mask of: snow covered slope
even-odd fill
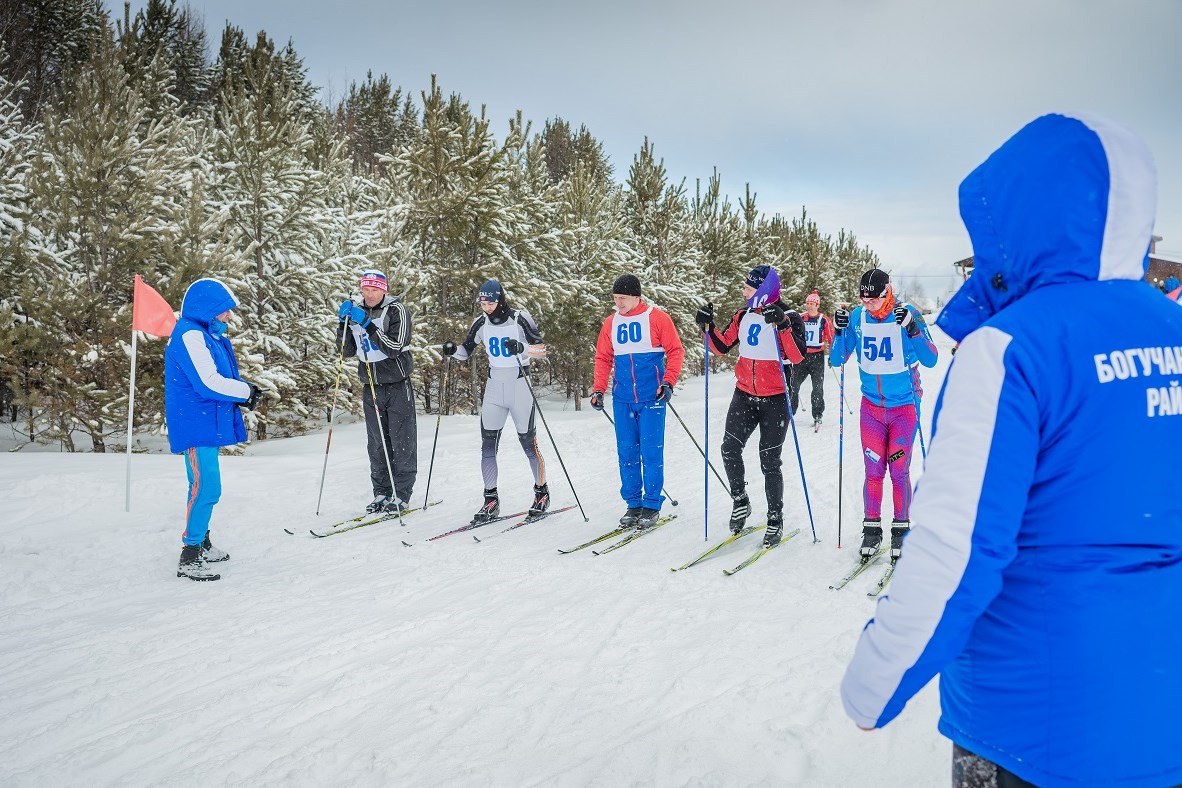
[[[210,530],[215,543],[232,553],[219,583],[197,583],[175,578],[186,486],[182,459],[172,455],[136,455],[132,514],[122,512],[124,459],[120,455],[8,454],[0,456],[0,784],[8,786],[83,785],[695,785],[907,786],[945,784],[951,746],[934,731],[939,702],[932,684],[888,730],[862,733],[842,713],[837,688],[858,632],[872,612],[872,570],[838,593],[827,587],[853,563],[860,527],[862,474],[856,417],[846,413],[843,549],[836,549],[838,385],[828,376],[826,426],[816,435],[802,418],[799,433],[820,544],[813,544],[792,441],[785,449],[786,520],[802,534],[733,578],[721,574],[755,549],[754,536],[684,573],[668,571],[703,550],[703,462],[675,418],[669,417],[666,442],[667,489],[680,502],[675,522],[610,555],[556,553],[613,527],[621,511],[613,436],[604,416],[545,401],[546,416],[591,522],[575,511],[500,535],[500,525],[427,543],[426,538],[466,522],[481,501],[477,417],[445,417],[430,492],[444,504],[408,518],[406,527],[384,524],[327,539],[285,535],[354,515],[370,498],[362,426],[335,429],[322,515],[314,518],[325,436],[272,441],[222,459],[224,491]],[[528,467],[515,440],[501,446],[503,511],[522,511],[530,502]],[[717,447],[733,378],[728,373],[711,378],[711,457],[721,473]],[[679,388],[673,405],[702,441],[703,387],[699,377]],[[556,507],[574,502],[544,431],[540,436]],[[710,542],[723,538],[730,502],[711,476]],[[938,369],[925,371],[924,432],[951,346],[942,336]],[[435,418],[420,416],[420,474],[415,503],[422,499]],[[747,454],[755,518],[763,517],[762,485],[753,438]],[[850,365],[845,382],[856,415],[856,369]]]

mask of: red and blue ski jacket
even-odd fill
[[[606,392],[609,375],[614,375],[611,394],[615,398],[637,403],[654,402],[663,381],[673,385],[678,381],[684,358],[684,349],[675,326],[667,313],[642,301],[636,308],[625,314],[614,313],[606,318],[597,339],[593,389]]]

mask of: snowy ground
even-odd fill
[[[856,420],[846,413],[843,550],[836,549],[838,385],[828,376],[826,426],[799,432],[820,544],[812,544],[794,449],[785,450],[787,518],[802,535],[734,578],[722,575],[755,547],[748,543],[683,573],[668,571],[703,550],[703,463],[676,419],[668,419],[666,487],[680,502],[675,523],[607,556],[556,553],[611,528],[621,509],[611,427],[601,415],[546,401],[547,418],[591,522],[574,511],[476,543],[467,533],[424,544],[423,539],[466,522],[481,500],[476,417],[444,418],[431,493],[445,502],[398,525],[380,525],[324,540],[283,533],[342,520],[370,498],[362,427],[336,428],[322,515],[313,517],[324,449],[324,435],[269,442],[223,460],[224,495],[214,514],[213,540],[232,554],[219,583],[196,583],[174,577],[186,486],[181,458],[167,455],[136,455],[132,514],[123,513],[124,458],[115,454],[0,454],[0,785],[483,785],[906,786],[947,784],[951,746],[934,730],[939,708],[933,682],[887,730],[860,732],[842,712],[837,687],[860,629],[873,610],[867,575],[839,593],[827,587],[851,565],[859,529],[861,468]],[[513,512],[529,505],[528,469],[515,440],[501,448],[503,508]],[[701,441],[703,386],[700,377],[681,386],[673,403]],[[711,453],[715,463],[732,379],[730,374],[711,378]],[[941,337],[938,369],[925,371],[925,433],[951,345]],[[710,541],[721,539],[730,503],[712,478],[710,493]],[[572,501],[554,452],[542,434],[556,507]],[[420,500],[436,419],[420,417]],[[763,503],[753,438],[747,454],[754,502]],[[846,383],[856,405],[856,370],[850,366]]]

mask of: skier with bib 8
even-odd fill
[[[530,360],[544,358],[546,349],[536,322],[527,310],[509,308],[503,286],[495,279],[489,279],[481,287],[478,298],[483,313],[474,320],[463,343],[444,342],[442,353],[458,361],[466,361],[480,344],[484,346],[489,360],[489,375],[480,414],[482,445],[481,463],[484,485],[484,502],[473,517],[472,523],[488,522],[500,514],[497,454],[502,432],[508,417],[512,415],[519,441],[529,462],[534,480],[534,495],[528,516],[535,517],[548,510],[550,499],[544,463],[538,448],[535,420],[535,403],[527,381]]]
[[[707,332],[709,347],[716,355],[724,355],[738,346],[739,359],[735,369],[736,386],[727,414],[721,452],[733,503],[729,527],[733,535],[741,532],[751,511],[750,501],[745,489],[744,447],[756,428],[760,430],[759,455],[767,505],[767,526],[764,536],[764,547],[773,547],[779,543],[783,530],[783,480],[781,456],[788,429],[789,406],[785,389],[784,361],[799,365],[806,349],[805,327],[798,312],[786,309],[780,300],[780,278],[771,266],[759,265],[750,270],[743,283],[744,306],[735,312],[725,329],[719,331],[715,325],[713,305],[708,304],[697,311],[694,319]]]
[[[903,540],[910,527],[911,484],[909,471],[918,423],[918,405],[922,394],[918,366],[933,367],[939,355],[921,313],[914,306],[896,299],[888,274],[877,267],[862,274],[859,287],[862,304],[851,312],[840,306],[834,314],[835,334],[829,360],[832,367],[842,367],[853,353],[857,354],[862,396],[860,422],[865,471],[863,538],[860,554],[865,563],[879,552],[883,537],[881,512],[885,478],[889,467],[893,497],[890,556],[893,563],[899,557]]]

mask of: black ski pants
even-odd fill
[[[1034,788],[1033,784],[1026,781],[994,763],[955,744],[953,748],[952,779],[952,788]]]
[[[783,507],[783,481],[781,456],[788,426],[787,400],[784,394],[759,397],[735,389],[727,415],[721,453],[730,488],[734,496],[745,492],[745,468],[743,458],[743,449],[756,428],[760,429],[759,450],[760,466],[764,477],[765,493],[769,512],[781,512]]]
[[[806,377],[811,378],[811,402],[812,416],[814,420],[820,420],[823,415],[825,406],[824,397],[824,372],[827,364],[826,355],[823,351],[814,353],[806,353],[801,363],[791,366],[790,386],[792,409],[794,414],[798,411],[800,402],[800,391]]]
[[[367,440],[373,495],[395,495],[404,502],[409,502],[417,476],[417,424],[414,391],[408,378],[396,383],[376,385],[377,410],[368,384],[362,386],[363,405],[367,431]],[[390,490],[392,476],[395,490]],[[387,467],[387,455],[391,464]]]

